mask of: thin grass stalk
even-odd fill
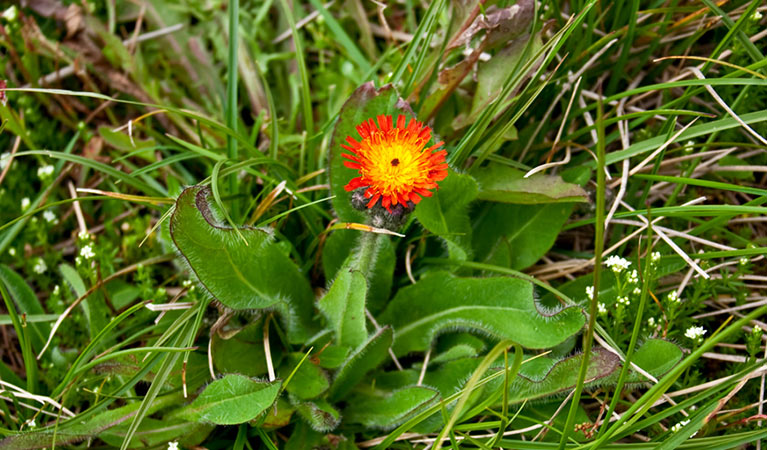
[[[604,230],[605,208],[606,176],[604,169],[605,165],[605,153],[603,111],[601,102],[599,100],[597,110],[598,137],[597,144],[597,166],[596,170],[597,180],[597,189],[595,235],[595,262],[593,278],[594,282],[594,291],[590,302],[588,327],[584,336],[583,351],[583,359],[580,367],[576,386],[558,448],[564,449],[574,424],[576,413],[578,409],[590,358],[596,320],[598,297],[601,275],[602,254],[604,249]],[[627,361],[624,367],[629,366]]]
[[[304,56],[305,54],[301,37],[297,29],[293,11],[287,0],[281,0],[285,15],[291,29],[295,50],[296,61],[298,66],[301,83],[301,89],[300,91],[303,109],[304,121],[304,127],[309,136],[312,136],[314,128],[314,121],[312,109],[308,73]]]
[[[652,268],[650,263],[653,243],[652,238],[652,226],[647,226],[647,248],[643,276],[643,284],[639,307],[636,316],[628,349],[618,380],[616,387],[603,423],[599,431],[599,436],[606,431],[609,420],[616,408],[626,379],[642,325],[644,310],[648,301],[650,285],[650,278],[652,274]],[[647,218],[648,224],[652,224],[652,218],[649,212],[649,205]]]
[[[239,37],[238,28],[239,6],[239,0],[230,0],[228,5],[229,19],[228,66],[227,85],[226,94],[225,119],[227,127],[231,129],[235,135],[237,132],[238,100],[237,86],[238,78],[238,43]],[[227,135],[226,141],[228,158],[235,162],[238,158],[238,150],[237,143],[233,136]],[[230,195],[234,195],[239,192],[238,177],[230,177],[229,182],[229,191]],[[235,218],[239,218],[239,201],[235,199],[231,203],[232,214]]]

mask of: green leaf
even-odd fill
[[[234,335],[224,338],[218,333],[214,333],[212,337],[211,350],[214,365],[220,373],[237,373],[248,376],[253,377],[265,374],[267,370],[263,341],[263,319],[248,325]],[[272,349],[272,360],[279,360],[281,352],[278,346]],[[242,355],[249,355],[244,359]]]
[[[325,392],[330,386],[329,380],[327,374],[320,367],[313,363],[311,359],[307,359],[303,361],[299,367],[298,364],[302,361],[304,354],[296,352],[289,354],[281,366],[279,373],[282,378],[286,379],[293,371],[298,366],[297,370],[285,388],[286,391],[302,400],[308,400],[319,396]]]
[[[532,360],[522,365],[519,376],[509,387],[509,402],[514,403],[546,397],[570,390],[575,386],[583,355],[579,354],[559,361],[543,357]],[[666,373],[682,359],[682,352],[675,344],[659,339],[650,339],[635,354],[634,362],[654,376],[659,377]],[[616,385],[622,363],[616,355],[599,347],[591,354],[586,380],[587,386]],[[645,377],[630,369],[627,382],[634,383],[647,381]],[[500,381],[495,385],[500,386]]]
[[[365,309],[365,302],[367,290],[367,283],[364,275],[359,271],[342,268],[338,274],[332,285],[326,294],[318,303],[318,308],[327,319],[336,336],[336,340],[338,344],[355,348],[364,342],[367,336]]]
[[[16,306],[19,315],[24,314],[28,316],[45,314],[43,307],[34,292],[19,274],[18,274],[6,265],[0,265],[0,282],[5,284],[12,299]],[[50,332],[50,324],[42,322],[36,322],[32,323],[27,320],[27,336],[30,338],[32,346],[36,353],[40,351],[45,343]]]
[[[478,189],[476,181],[469,174],[460,174],[450,170],[448,176],[441,182],[438,189],[434,191],[433,196],[424,198],[415,209],[415,216],[426,229],[445,240],[450,256],[455,259],[466,260],[471,254],[471,239],[472,227],[468,212],[468,204],[477,197]]]
[[[296,410],[303,419],[310,425],[312,429],[318,432],[324,433],[334,430],[340,423],[341,419],[340,414],[334,407],[324,400],[319,399],[311,402],[303,402],[296,405]]]
[[[277,398],[281,385],[281,381],[267,382],[257,381],[242,375],[230,374],[211,383],[190,405],[179,411],[179,417],[189,420],[212,423],[220,425],[234,425],[253,420],[273,404]]]
[[[396,259],[394,248],[390,238],[383,236],[378,236],[379,248],[372,267],[368,273],[369,288],[367,293],[366,306],[371,313],[376,314],[384,308],[390,296]],[[322,250],[322,258],[324,274],[327,280],[333,280],[348,257],[358,248],[361,232],[353,230],[336,230],[329,235]]]
[[[396,336],[393,349],[398,356],[412,352],[427,350],[436,336],[448,330],[461,329],[475,331],[501,339],[510,339],[527,348],[548,348],[558,344],[580,330],[585,322],[584,314],[578,308],[570,307],[544,316],[536,307],[531,283],[520,279],[503,277],[485,278],[459,278],[444,272],[436,272],[427,275],[414,285],[401,289],[381,316],[380,322],[393,326]]]
[[[330,401],[336,401],[342,398],[363,379],[366,374],[380,365],[389,356],[388,351],[391,347],[393,337],[393,333],[391,327],[383,327],[350,355],[345,362],[337,372],[330,389],[329,395]]]
[[[476,225],[473,242],[476,259],[488,263],[519,270],[529,267],[546,254],[553,245],[561,229],[573,210],[573,203],[554,203],[543,205],[520,205],[498,204],[491,205],[486,213]]]
[[[241,232],[247,241],[247,245],[238,237],[233,229],[220,226],[214,216],[208,198],[210,189],[199,186],[194,186],[183,191],[177,200],[174,212],[170,221],[170,231],[173,241],[201,283],[211,295],[227,307],[237,310],[250,309],[275,308],[280,312],[291,342],[298,343],[305,341],[313,332],[314,328],[311,319],[314,298],[308,282],[295,265],[279,248],[273,241],[273,235],[268,229],[242,228]]]
[[[380,115],[392,115],[403,114],[409,117],[413,117],[413,113],[407,102],[400,98],[395,88],[391,85],[387,85],[377,90],[371,81],[362,85],[353,92],[340,111],[340,115],[333,132],[329,154],[329,177],[331,189],[331,194],[335,196],[332,201],[336,214],[341,221],[363,223],[366,219],[366,214],[353,208],[351,204],[351,193],[346,191],[344,187],[350,180],[358,175],[358,171],[344,167],[341,153],[346,151],[340,145],[346,142],[347,135],[359,141],[359,136],[355,127],[364,121]]]
[[[499,164],[493,164],[477,170],[474,174],[480,186],[479,190],[478,199],[498,202],[520,204],[531,204],[565,202],[588,202],[588,195],[582,187],[563,181],[561,177],[557,176],[538,173],[526,178],[521,170]]]
[[[421,386],[409,386],[391,393],[381,394],[358,394],[349,399],[349,405],[344,411],[345,422],[354,423],[360,423],[368,427],[379,429],[390,429],[396,427],[427,406],[436,401],[439,396],[439,392],[432,388]]]

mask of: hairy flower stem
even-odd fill
[[[351,264],[351,269],[360,271],[368,282],[371,275],[373,265],[374,265],[377,252],[380,245],[381,234],[369,232],[363,232],[360,237],[359,247],[357,249],[357,259]]]

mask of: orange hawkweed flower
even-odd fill
[[[431,189],[438,188],[437,181],[443,180],[448,174],[445,158],[447,153],[445,149],[438,150],[444,142],[425,148],[431,137],[431,129],[414,119],[408,122],[405,116],[399,114],[395,128],[391,115],[377,115],[378,127],[372,118],[355,127],[362,139],[360,143],[350,136],[345,139],[348,145],[340,144],[352,154],[341,153],[348,161],[344,161],[345,166],[359,171],[360,176],[352,179],[345,187],[346,191],[367,187],[364,196],[370,200],[366,206],[371,209],[380,199],[382,206],[391,212],[391,206],[399,204],[407,208],[408,202],[419,203],[422,196],[428,197],[432,195]]]

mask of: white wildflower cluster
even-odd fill
[[[701,326],[693,326],[688,328],[685,332],[685,337],[695,341],[699,341],[707,331]]]
[[[756,12],[755,10],[751,17],[751,20],[756,21],[754,22],[761,20],[763,16],[760,11],[757,10]]]
[[[592,299],[594,296],[594,287],[593,285],[591,286],[587,286],[586,289],[586,294],[588,299]]]
[[[661,254],[660,253],[656,251],[657,252],[652,252],[650,257],[652,263],[657,263],[659,262],[661,258]]]
[[[624,258],[615,255],[611,255],[606,259],[605,264],[608,267],[616,274],[620,273],[628,268],[632,263]]]
[[[18,17],[18,10],[16,6],[12,5],[3,12],[1,16],[4,19],[9,22],[15,22]]]
[[[679,431],[685,426],[689,423],[689,420],[685,419],[687,420],[682,420],[682,421],[672,426],[671,431],[675,433]]]
[[[629,283],[634,284],[638,284],[639,281],[638,274],[637,270],[633,270],[629,275],[628,279]]]
[[[188,279],[182,282],[182,287],[186,288],[191,292],[195,290],[195,285],[192,280]]]
[[[26,424],[28,428],[35,428],[37,425],[35,420],[33,419],[31,419],[27,421]]]
[[[619,296],[617,299],[618,304],[626,306],[628,306],[630,305],[630,301],[628,297],[629,296]]]
[[[38,274],[42,274],[46,272],[47,268],[47,266],[45,262],[42,258],[38,257],[33,267],[33,271]]]
[[[43,217],[45,221],[51,224],[57,224],[58,220],[56,216],[52,211],[48,210],[47,210],[43,212]]]
[[[81,257],[87,260],[92,258],[96,256],[93,250],[93,245],[89,244],[82,247],[79,254],[80,256]]]
[[[744,266],[748,265],[750,261],[748,257],[742,256],[744,257],[739,258],[739,264],[740,266]]]
[[[168,443],[168,449],[166,450],[179,450],[179,446],[178,448],[179,443],[177,441],[173,441]]]
[[[86,231],[80,231],[77,236],[78,239],[83,241],[90,240],[92,239],[92,235]]]
[[[657,322],[655,318],[654,317],[650,317],[649,319],[648,317],[647,323],[650,328],[654,328],[657,326]]]
[[[600,315],[606,315],[607,313],[607,309],[605,304],[601,302],[599,302],[597,303],[598,313]]]
[[[21,201],[21,210],[24,211],[29,208],[29,207],[31,203],[30,199],[28,197],[24,197]]]
[[[46,165],[38,168],[37,173],[38,178],[42,180],[48,179],[49,178],[53,175],[54,171],[54,166],[52,165]]]
[[[679,303],[680,299],[677,292],[672,290],[672,291],[668,293],[666,297],[668,302],[671,303]]]
[[[13,257],[14,256],[16,255],[16,249],[12,247],[8,250],[9,255]]]
[[[637,286],[633,289],[632,293],[637,296],[641,294],[641,288],[638,286]]]

